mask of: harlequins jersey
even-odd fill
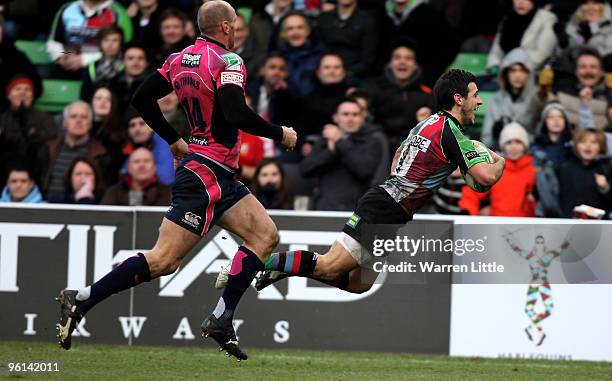
[[[470,167],[487,160],[478,154],[471,140],[466,136],[460,123],[452,116],[445,112],[439,112],[426,119],[413,128],[407,138],[402,142],[394,160],[397,164],[392,170],[390,178],[381,186],[398,202],[407,213],[412,214],[430,198],[435,190],[441,186],[449,175],[459,166],[461,172],[465,174]]]

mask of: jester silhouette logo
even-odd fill
[[[561,229],[567,230],[560,224],[552,233],[545,235],[555,237],[548,240],[542,232],[536,232],[534,241],[520,240],[516,237],[517,231],[505,233],[503,237],[513,251],[527,262],[531,277],[527,290],[525,307],[524,311],[529,321],[524,331],[528,339],[538,346],[542,345],[546,337],[543,322],[552,315],[554,308],[552,289],[549,277],[549,266],[556,260],[560,261],[565,280],[569,283],[587,283],[596,280],[595,276],[583,260],[595,251],[601,237],[601,227],[593,225],[571,227],[564,236],[559,234]],[[564,283],[559,279],[555,283]],[[530,242],[524,246],[523,242]],[[551,241],[557,243],[552,245]]]

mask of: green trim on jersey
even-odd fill
[[[124,37],[124,43],[130,42],[133,37],[133,27],[131,19],[128,14],[126,10],[122,5],[118,3],[113,1],[110,7],[113,11],[115,11],[118,17],[117,26],[122,29]]]
[[[487,163],[488,161],[485,157],[481,157],[473,142],[467,137],[463,133],[459,127],[454,122],[451,118],[447,118],[450,127],[461,151],[461,155],[468,169],[479,163]]]

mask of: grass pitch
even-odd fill
[[[0,342],[0,378],[17,379],[99,380],[192,380],[297,380],[301,381],[310,380],[374,380],[378,381],[401,380],[592,380],[612,379],[612,363],[462,358],[443,356],[402,354],[289,350],[266,350],[247,348],[250,359],[240,363],[209,347],[168,347],[82,344],[77,341],[69,352],[62,350],[52,343],[16,342]],[[17,362],[39,361],[58,362],[61,369],[60,373],[9,373],[7,367],[8,361]]]

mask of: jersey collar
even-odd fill
[[[220,42],[208,36],[202,35],[204,36],[198,36],[196,39],[196,40],[213,43],[221,47],[226,50],[228,50],[226,46]]]
[[[437,113],[448,118],[452,120],[454,124],[458,126],[462,133],[466,132],[465,131],[463,127],[455,117],[451,114],[443,110],[442,110]]]

